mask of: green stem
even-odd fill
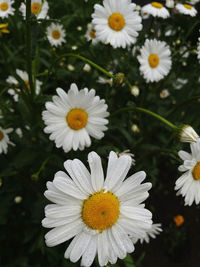
[[[161,121],[167,125],[174,130],[178,130],[178,127],[167,120],[161,116],[149,110],[139,107],[125,107],[127,108],[122,108],[118,110],[112,114],[110,115],[113,116],[114,116],[122,112],[134,110],[133,111],[137,110],[135,111],[141,111],[139,112],[145,113]]]
[[[115,78],[113,77],[116,76],[107,71],[103,68],[98,65],[92,61],[80,55],[75,54],[71,53],[66,53],[68,54],[65,54],[58,58],[56,61],[59,61],[61,58],[66,57],[75,57],[79,59],[81,59],[81,60],[86,62],[100,71],[106,75],[111,78]]]
[[[30,18],[31,14],[31,0],[26,0],[26,49],[27,65],[27,69],[29,80],[29,81],[31,92],[32,98],[34,94],[33,78],[32,77],[32,64],[31,53],[32,49],[31,38],[31,22]]]
[[[107,76],[111,78],[115,78],[115,75],[107,71],[103,68],[92,61],[80,55],[71,53],[68,53],[64,54],[60,57],[56,59],[56,62],[61,60],[64,57],[74,57],[80,59],[85,62],[89,64],[98,70],[103,73]],[[132,87],[131,83],[129,82],[127,78],[124,79],[125,83],[129,86],[130,90]]]

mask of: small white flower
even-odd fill
[[[160,94],[160,98],[162,98],[163,99],[168,97],[170,93],[169,92],[167,89],[163,89],[165,90],[162,90]]]
[[[28,77],[28,73],[24,71],[17,69],[16,70],[16,74],[23,80],[27,87],[27,90],[30,90],[30,86]],[[13,96],[14,100],[17,102],[19,97],[20,91],[20,89],[16,88],[14,89],[10,89],[9,88],[8,93]],[[16,85],[14,86],[19,87],[19,83],[15,77],[11,76],[9,76],[6,80],[7,83],[11,85]],[[36,79],[36,92],[34,92],[38,95],[40,93],[42,82]]]
[[[96,37],[96,32],[94,28],[94,25],[91,23],[90,22],[87,26],[87,30],[85,35],[85,39],[86,37],[87,41],[91,41],[93,45],[96,45],[99,41]]]
[[[48,18],[47,14],[48,12],[49,6],[47,1],[37,0],[31,0],[31,13],[37,17],[37,19],[41,19]],[[19,9],[21,12],[24,18],[26,17],[26,7],[25,3],[21,3],[21,5]]]
[[[178,153],[180,158],[184,161],[183,165],[179,166],[178,170],[182,172],[184,172],[184,174],[179,177],[176,182],[175,190],[178,190],[177,195],[182,195],[185,199],[185,205],[187,205],[191,206],[193,202],[195,202],[197,206],[200,202],[200,139],[198,139],[197,142],[190,143],[191,153],[191,154],[182,150]]]
[[[14,15],[14,13],[15,9],[12,6],[12,4],[15,2],[12,0],[0,0],[0,18],[6,18],[10,15]]]
[[[144,46],[140,49],[141,55],[140,54],[137,58],[140,63],[140,71],[143,75],[146,81],[149,82],[157,82],[164,78],[164,76],[168,75],[169,71],[170,71],[172,62],[171,61],[171,52],[168,45],[163,41],[157,41],[156,39],[150,40],[146,39]]]
[[[179,134],[179,138],[181,142],[196,142],[199,137],[198,135],[193,128],[189,125],[183,125],[185,126],[181,127]]]
[[[134,237],[131,238],[134,244],[138,242],[139,240],[141,244],[145,241],[147,243],[149,243],[150,239],[150,237],[155,239],[157,237],[155,236],[161,233],[159,232],[162,232],[161,224],[159,223],[155,223],[157,224],[152,224],[151,228],[149,229],[147,229],[146,233],[145,231],[145,236],[141,238],[138,239]]]
[[[107,111],[107,105],[105,104],[105,100],[100,100],[99,96],[95,96],[96,91],[92,88],[89,92],[87,88],[85,88],[79,91],[76,84],[72,84],[67,94],[63,89],[59,88],[56,90],[58,95],[53,96],[53,102],[47,102],[45,106],[47,110],[43,111],[42,116],[44,121],[47,126],[44,130],[45,132],[50,134],[50,140],[54,140],[57,148],[62,147],[66,153],[72,149],[75,150],[79,149],[82,150],[86,147],[88,147],[91,145],[91,141],[90,136],[99,139],[103,138],[104,134],[103,132],[108,129],[105,125],[109,122],[106,118],[109,114]]]
[[[125,179],[131,166],[131,157],[127,155],[123,155],[119,157],[115,153],[111,151],[109,156],[106,177],[104,181],[104,174],[100,157],[94,152],[89,153],[88,160],[90,168],[90,172],[79,159],[68,160],[63,164],[68,174],[60,170],[55,174],[53,182],[47,182],[47,186],[48,190],[44,193],[47,199],[56,204],[50,204],[45,207],[45,217],[42,222],[42,225],[47,228],[54,228],[45,235],[45,241],[48,247],[52,247],[67,241],[73,238],[63,257],[68,258],[73,262],[77,262],[81,257],[81,266],[90,267],[96,255],[100,266],[104,266],[110,263],[115,264],[118,258],[122,259],[126,257],[127,253],[132,253],[134,250],[134,246],[130,236],[140,239],[145,236],[152,223],[151,219],[152,215],[150,211],[144,208],[144,204],[140,204],[148,197],[148,191],[151,187],[151,183],[147,183],[141,184],[146,175],[143,171],[138,172]]]
[[[66,36],[65,31],[63,28],[64,27],[60,24],[51,23],[49,27],[47,27],[47,29],[46,34],[49,41],[52,46],[56,46],[56,47],[61,45],[66,42],[65,37]]]
[[[7,153],[8,145],[9,144],[15,146],[15,144],[10,141],[8,134],[12,132],[13,130],[13,128],[3,129],[1,126],[0,128],[0,154],[5,153],[5,154]]]
[[[91,17],[93,18],[92,23],[94,24],[96,32],[95,33],[97,39],[104,43],[109,43],[115,48],[121,47],[125,48],[135,42],[138,35],[138,31],[142,30],[141,18],[139,15],[138,11],[134,11],[137,4],[132,3],[131,0],[119,0],[115,1],[109,0],[103,0],[103,6],[95,4],[94,8],[95,10]]]
[[[163,18],[165,19],[169,17],[170,15],[168,11],[161,3],[157,2],[153,2],[151,3],[150,3],[142,7],[142,12],[145,13],[152,15],[154,17],[158,17]]]
[[[182,14],[189,15],[193,17],[196,16],[197,12],[197,10],[192,6],[188,4],[183,4],[180,3],[176,4],[175,8]]]
[[[139,86],[133,85],[135,86],[132,86],[131,90],[131,94],[136,97],[139,95],[140,91],[138,87]]]

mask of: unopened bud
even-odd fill
[[[113,79],[113,86],[116,87],[120,86],[124,81],[125,75],[122,73],[120,72],[116,74]]]
[[[131,90],[131,94],[136,97],[139,95],[140,91],[138,87],[139,86],[133,85],[135,86],[132,86]]]
[[[178,132],[179,137],[179,140],[182,142],[196,142],[199,137],[197,133],[195,131],[190,125],[183,125],[180,129],[179,134]]]
[[[14,198],[14,202],[17,204],[21,203],[22,199],[22,197],[21,196],[17,196]]]
[[[86,72],[90,72],[91,70],[91,66],[90,65],[86,63],[83,68],[84,71]]]

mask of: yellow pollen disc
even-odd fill
[[[184,7],[190,10],[192,9],[192,6],[187,4],[184,4]]]
[[[108,23],[111,29],[116,30],[114,31],[119,31],[123,29],[125,25],[125,21],[123,15],[122,15],[119,13],[114,13],[110,15],[108,19]]]
[[[117,197],[113,194],[110,192],[104,193],[103,190],[92,195],[87,199],[84,201],[82,209],[82,218],[85,223],[88,227],[93,229],[98,230],[101,232],[106,229],[114,225],[116,222],[119,216],[119,201]]]
[[[160,9],[164,6],[160,3],[156,2],[152,2],[151,5],[156,8]]]
[[[59,39],[61,35],[59,31],[58,30],[54,30],[52,33],[52,37],[55,39]]]
[[[4,3],[0,4],[0,8],[2,11],[6,11],[8,8],[8,4],[6,2],[2,2]]]
[[[31,6],[31,12],[35,15],[37,15],[40,9],[40,4],[38,3],[33,3]]]
[[[196,180],[200,180],[200,162],[198,162],[193,169],[192,174],[194,179]]]
[[[159,63],[159,58],[157,54],[150,54],[149,59],[148,57],[149,64],[151,67],[152,68],[158,67],[157,66]]]
[[[0,130],[0,142],[2,140],[4,136],[2,132]]]
[[[24,81],[24,82],[26,85],[28,90],[30,90],[30,85],[29,81]]]
[[[96,38],[95,30],[91,30],[90,33],[91,34],[89,34],[92,39]]]
[[[88,115],[84,110],[75,108],[69,111],[66,117],[66,120],[70,128],[72,128],[74,130],[79,130],[85,127],[87,123],[88,119]]]

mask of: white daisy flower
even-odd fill
[[[152,224],[150,229],[147,229],[145,233],[145,236],[142,238],[136,239],[138,238],[133,237],[131,238],[134,244],[138,242],[139,240],[141,244],[145,241],[147,243],[149,243],[150,239],[150,237],[155,239],[157,237],[155,236],[161,233],[159,232],[162,232],[161,224],[159,223],[155,224]]]
[[[16,69],[16,74],[23,80],[26,85],[28,90],[30,90],[30,86],[28,77],[28,73],[25,71],[21,71],[23,70]],[[14,99],[17,103],[19,96],[21,90],[17,88],[13,89],[11,88],[12,89],[8,89],[8,93],[13,96]],[[19,87],[19,83],[15,77],[11,76],[9,76],[5,81],[11,85],[16,85],[14,86]],[[36,95],[38,95],[40,93],[42,82],[36,79]]]
[[[169,17],[170,16],[169,12],[161,3],[157,2],[154,2],[150,3],[142,7],[142,12],[145,13],[150,14],[154,17],[159,17],[165,19]]]
[[[140,63],[140,71],[143,75],[146,81],[149,82],[157,82],[164,78],[164,76],[168,75],[169,72],[171,68],[171,63],[172,65],[170,54],[171,56],[171,52],[168,45],[163,41],[157,41],[156,39],[150,40],[146,39],[144,46],[140,49],[141,54],[137,58]]]
[[[8,134],[12,132],[13,130],[13,128],[3,129],[1,126],[0,129],[0,154],[5,153],[6,155],[8,147],[9,144],[15,146],[15,144],[10,141]]]
[[[167,98],[170,94],[168,90],[166,89],[165,89],[161,91],[160,94],[160,98],[165,99],[163,98]]]
[[[90,136],[99,139],[103,138],[104,134],[103,132],[108,129],[105,125],[109,122],[106,118],[109,114],[107,111],[107,105],[105,104],[105,100],[100,100],[99,96],[95,96],[96,91],[92,88],[89,92],[87,88],[85,88],[79,91],[76,84],[72,84],[67,94],[62,88],[57,88],[57,92],[58,96],[53,96],[53,102],[47,102],[45,106],[47,110],[43,111],[42,115],[44,122],[47,126],[44,130],[45,132],[50,134],[50,140],[55,140],[56,146],[57,148],[62,147],[66,153],[72,149],[75,150],[79,149],[82,150],[86,147],[88,147],[91,145],[91,141]]]
[[[142,171],[135,173],[124,181],[131,165],[131,156],[125,155],[118,157],[115,152],[110,152],[108,163],[107,172],[105,181],[101,160],[95,152],[90,152],[88,158],[91,174],[87,169],[83,163],[78,159],[68,160],[63,164],[68,173],[60,171],[56,173],[53,182],[47,182],[47,186],[48,190],[44,193],[47,198],[54,203],[46,206],[45,211],[46,218],[41,222],[43,226],[49,228],[55,227],[46,234],[45,239],[47,246],[52,247],[64,242],[74,237],[63,256],[69,258],[72,262],[76,262],[82,257],[80,265],[90,267],[96,255],[98,255],[99,266],[104,266],[109,262],[112,264],[116,263],[117,258],[123,259],[127,253],[132,253],[134,250],[134,245],[129,236],[139,238],[145,235],[146,230],[150,228],[152,215],[150,211],[144,208],[144,204],[140,204],[148,197],[148,191],[151,187],[151,183],[140,184],[145,178],[146,174]]]
[[[191,152],[191,154],[187,152],[181,150],[178,154],[180,158],[184,161],[183,165],[179,166],[178,170],[185,173],[178,178],[176,182],[175,189],[176,190],[178,190],[177,195],[182,195],[185,199],[185,205],[187,205],[191,206],[194,201],[197,205],[200,203],[200,139],[198,139],[197,142],[194,142],[190,144]]]
[[[31,0],[31,13],[37,17],[37,19],[41,19],[48,18],[47,14],[48,12],[49,6],[47,1],[37,0]],[[24,18],[26,17],[26,7],[25,3],[22,3],[19,9],[21,11]]]
[[[105,43],[109,43],[115,48],[121,47],[124,48],[136,42],[136,39],[138,35],[138,31],[142,30],[141,18],[139,15],[138,11],[134,11],[137,4],[131,3],[131,0],[119,0],[115,1],[111,0],[104,0],[102,6],[96,3],[94,7],[95,11],[92,15],[93,20],[92,21],[95,27],[96,32],[96,36],[101,42]]]
[[[65,37],[66,35],[65,30],[64,30],[62,25],[61,24],[57,24],[51,23],[51,24],[48,28],[47,26],[47,30],[46,34],[49,41],[52,46],[56,46],[56,47],[61,45],[66,42]]]
[[[12,6],[12,4],[15,2],[12,0],[0,0],[0,18],[6,18],[10,15],[14,15],[14,13],[15,9]]]
[[[176,4],[175,8],[182,14],[189,15],[193,17],[196,16],[197,12],[197,10],[192,6],[188,4],[183,4],[180,3]]]
[[[90,23],[87,25],[87,30],[85,35],[85,39],[86,37],[87,41],[91,41],[93,45],[97,44],[99,41],[96,37],[96,32],[94,28],[94,25]]]

